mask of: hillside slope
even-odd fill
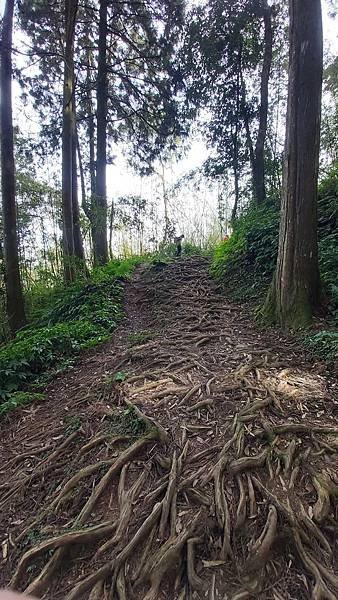
[[[3,554],[0,584],[48,598],[111,598],[128,599],[219,598],[271,600],[321,598],[336,599],[338,592],[336,530],[338,480],[337,475],[337,383],[325,376],[321,363],[313,364],[293,340],[272,329],[262,334],[242,309],[223,298],[209,275],[209,262],[203,257],[189,257],[164,266],[138,268],[131,283],[127,284],[125,302],[127,317],[109,342],[86,355],[74,369],[58,377],[47,389],[47,401],[8,415],[2,422],[0,489],[0,525]]]

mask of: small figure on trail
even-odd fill
[[[229,239],[229,235],[227,234],[226,233],[223,239],[223,241],[228,241]]]
[[[174,238],[174,242],[176,245],[175,256],[181,256],[182,252],[182,245],[181,243],[184,238],[184,235],[180,235],[182,236],[177,236]]]

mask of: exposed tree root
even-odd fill
[[[275,435],[288,433],[292,433],[305,434],[310,435],[312,432],[315,433],[331,434],[338,435],[338,427],[329,426],[325,425],[299,423],[287,423],[279,425],[273,426],[271,429]],[[257,429],[253,434],[257,436],[265,435],[265,429]]]
[[[316,563],[312,560],[310,555],[305,549],[302,542],[298,531],[293,529],[293,536],[296,548],[301,559],[304,565],[314,578],[315,580],[315,586],[313,590],[312,595],[313,600],[336,600],[336,594],[332,593],[329,589],[324,581],[320,571]],[[338,585],[334,588],[338,591]],[[338,579],[335,583],[338,584]]]
[[[314,475],[312,481],[317,493],[317,500],[315,505],[313,508],[313,512],[314,518],[318,523],[322,523],[327,517],[330,510],[331,503],[330,500],[330,496],[338,496],[338,486],[334,485],[328,476],[323,473]]]
[[[127,600],[126,578],[125,577],[124,567],[121,567],[116,580],[116,589],[117,595],[119,600]]]
[[[172,463],[171,471],[170,471],[167,489],[162,505],[162,511],[159,529],[159,536],[162,540],[164,537],[166,527],[174,493],[176,488],[177,472],[177,463],[176,452],[174,452]]]
[[[103,579],[101,579],[94,585],[91,591],[89,596],[89,600],[99,600],[103,597],[104,589],[104,583]]]
[[[263,531],[251,548],[250,555],[243,568],[243,573],[254,573],[259,570],[262,569],[269,558],[270,551],[276,535],[277,519],[277,511],[274,505],[270,505],[267,519]]]
[[[264,465],[268,455],[269,451],[267,449],[263,451],[259,455],[251,457],[243,457],[233,461],[228,465],[228,470],[234,475],[243,471],[250,469],[254,469],[260,467]]]
[[[228,556],[232,557],[232,551],[230,541],[230,515],[227,500],[226,500],[223,482],[223,474],[227,461],[226,457],[219,460],[214,471],[215,504],[216,515],[219,526],[223,532],[223,540],[221,554],[222,560]]]
[[[194,563],[195,559],[195,545],[201,542],[201,538],[195,538],[190,538],[187,542],[187,574],[189,585],[192,590],[203,591],[205,587],[203,580],[196,574]]]
[[[116,524],[108,523],[106,524],[102,524],[80,531],[72,531],[46,540],[25,553],[22,557],[19,563],[16,571],[10,583],[12,587],[16,588],[26,570],[29,563],[39,555],[47,551],[68,546],[73,544],[86,543],[91,543],[111,533],[116,528]]]
[[[237,509],[236,518],[235,529],[240,529],[244,524],[246,520],[246,493],[243,481],[240,475],[236,475],[236,479],[239,489],[239,501]]]
[[[169,538],[169,540],[163,544],[155,556],[150,558],[150,559],[144,568],[141,581],[145,580],[149,580],[151,584],[151,587],[144,598],[144,600],[155,600],[157,597],[158,591],[163,578],[167,571],[175,565],[180,561],[182,549],[190,537],[199,530],[201,531],[203,527],[203,523],[201,517],[203,512],[199,511],[189,526],[174,538]]]
[[[41,461],[32,473],[23,477],[19,482],[14,484],[4,496],[2,501],[0,504],[0,510],[3,510],[11,498],[20,491],[25,488],[26,484],[44,476],[49,471],[47,470],[55,469],[55,464],[50,464],[72,443],[74,439],[78,437],[80,431],[77,430],[71,434],[48,456]]]
[[[112,573],[114,566],[114,561],[110,560],[101,567],[93,573],[86,577],[75,586],[70,593],[66,596],[66,600],[75,600],[79,598],[83,598],[85,594],[94,589],[97,584],[104,582],[107,577]]]
[[[87,452],[96,446],[101,444],[109,440],[109,446],[116,444],[121,441],[124,441],[128,439],[128,437],[124,435],[117,436],[113,437],[109,434],[104,434],[93,438],[86,444],[80,449],[78,456],[83,456]]]
[[[155,432],[153,439],[158,439],[162,443],[166,442],[168,437],[167,433],[163,427],[154,419],[143,413],[141,411],[137,406],[128,401],[129,400],[124,399],[125,404],[135,412],[139,419],[145,423],[149,428]]]
[[[204,407],[208,406],[212,406],[214,403],[215,402],[211,399],[204,399],[187,408],[187,412],[189,412],[189,413]]]
[[[304,394],[299,402],[271,384],[281,364],[294,367],[295,353],[285,340],[253,336],[253,326],[237,307],[228,305],[210,285],[203,259],[188,259],[165,266],[165,275],[150,270],[130,284],[134,292],[132,322],[123,324],[111,354],[95,356],[94,368],[80,367],[83,380],[79,385],[74,371],[64,387],[67,415],[81,420],[81,428],[66,437],[64,414],[54,402],[52,415],[45,411],[48,436],[30,429],[40,427],[33,415],[18,420],[17,439],[7,438],[9,462],[1,469],[1,507],[9,506],[9,515],[2,519],[4,583],[39,597],[72,600],[167,600],[230,599],[285,600],[296,597],[329,600],[338,597],[338,579],[333,568],[337,530],[335,523],[338,481],[335,474],[338,429],[326,415],[323,401]],[[125,341],[135,327],[152,332],[152,341],[129,347]],[[125,381],[104,387],[101,383],[108,374],[114,375],[121,366],[127,371]],[[119,408],[129,406],[127,419]],[[304,361],[301,356],[296,360],[302,370]],[[139,431],[147,432],[135,441]]]
[[[51,558],[47,563],[40,573],[31,583],[25,590],[25,593],[29,595],[33,595],[38,597],[42,596],[48,587],[54,575],[61,565],[65,555],[65,546],[57,549]]]
[[[113,459],[109,461],[103,461],[93,464],[87,466],[81,469],[69,480],[66,483],[58,495],[52,503],[51,502],[50,508],[51,510],[55,509],[57,511],[60,507],[63,500],[67,498],[68,494],[78,485],[81,480],[91,475],[105,467],[108,467],[116,462],[116,459]]]
[[[124,451],[116,460],[105,475],[102,478],[99,483],[94,489],[90,497],[81,511],[75,522],[76,524],[80,524],[84,523],[91,513],[96,503],[103,492],[106,488],[113,477],[120,472],[123,466],[128,462],[147,444],[151,441],[158,439],[162,436],[162,432],[156,429],[154,429],[143,437],[138,440],[131,446]]]
[[[119,501],[120,507],[120,515],[118,523],[116,525],[116,531],[112,539],[109,540],[99,548],[97,555],[101,554],[105,552],[120,541],[125,533],[133,511],[133,504],[135,500],[139,495],[141,489],[147,476],[147,471],[143,471],[128,492],[120,489],[120,497]]]

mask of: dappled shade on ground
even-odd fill
[[[193,256],[156,269],[140,267],[126,290],[127,319],[107,344],[83,358],[75,369],[53,381],[46,402],[10,416],[2,423],[1,472],[1,538],[3,542],[2,584],[48,598],[128,598],[217,598],[277,600],[288,597],[336,599],[338,592],[338,579],[334,571],[338,481],[335,382],[328,379],[305,356],[294,341],[272,330],[261,333],[243,309],[226,301],[208,275],[208,260]]]

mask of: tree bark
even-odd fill
[[[289,6],[290,24],[289,77],[286,133],[280,232],[277,267],[273,283],[265,305],[265,312],[273,316],[274,320],[287,327],[297,327],[306,326],[311,320],[313,312],[320,300],[320,281],[318,263],[317,234],[317,188],[319,153],[322,77],[323,63],[323,47],[321,5],[320,0],[290,0]]]
[[[74,68],[73,63],[75,27],[77,11],[77,0],[65,0],[65,45],[64,68],[63,111],[62,150],[62,205],[63,227],[63,243],[64,277],[66,282],[70,282],[74,280],[76,275],[75,270],[74,257],[75,253],[74,240],[73,201],[73,169],[72,165],[73,159],[73,141],[75,133],[73,104],[74,84]]]
[[[94,253],[94,260],[96,264],[105,264],[108,260],[107,227],[107,203],[106,180],[107,144],[107,108],[108,90],[107,67],[107,0],[100,0],[99,28],[98,59],[97,103],[97,149],[96,172],[96,186],[94,202],[94,209],[92,229]]]
[[[12,43],[14,0],[6,0],[2,29],[1,56],[1,72],[0,76],[1,94],[1,172],[4,242],[4,252],[7,312],[10,329],[13,334],[26,323],[23,294],[19,266],[17,223],[15,192],[15,171],[12,111]]]

